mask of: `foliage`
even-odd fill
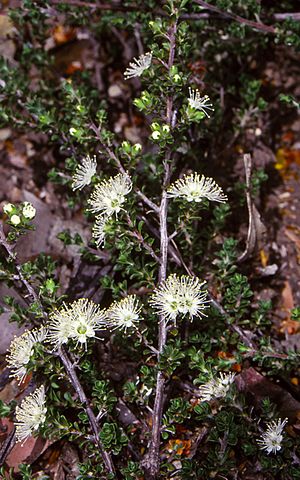
[[[103,324],[82,321],[96,315],[95,310],[74,313],[70,305],[75,294],[60,283],[59,272],[68,262],[42,254],[21,264],[13,250],[19,238],[35,228],[32,219],[24,214],[24,204],[7,206],[3,216],[8,232],[1,240],[4,255],[0,267],[0,279],[18,290],[25,302],[21,303],[8,294],[4,300],[18,325],[48,326],[54,313],[58,319],[57,328],[62,341],[58,349],[46,342],[35,345],[25,363],[35,382],[46,385],[47,422],[38,429],[46,438],[63,439],[74,443],[81,452],[78,480],[110,478],[140,479],[153,468],[154,477],[189,479],[234,477],[254,466],[260,474],[283,479],[297,478],[297,435],[285,432],[280,453],[268,456],[256,443],[266,425],[282,415],[278,405],[266,399],[256,404],[233,383],[225,396],[202,402],[200,388],[221,374],[240,373],[252,366],[272,379],[295,373],[299,353],[285,350],[271,339],[271,300],[256,301],[258,287],[253,272],[238,260],[242,249],[238,239],[236,217],[247,219],[244,180],[233,178],[231,156],[222,153],[233,137],[235,163],[240,141],[243,151],[255,149],[244,132],[252,132],[269,107],[264,82],[259,78],[261,58],[278,43],[299,49],[299,23],[289,20],[279,24],[272,34],[250,28],[249,22],[227,21],[220,15],[196,16],[204,12],[196,2],[185,0],[123,2],[121,9],[106,9],[63,2],[25,0],[22,7],[9,11],[16,28],[16,58],[0,60],[0,128],[13,124],[19,133],[41,133],[55,153],[54,165],[44,165],[59,201],[67,207],[69,216],[77,217],[91,230],[90,240],[65,228],[57,237],[65,247],[76,246],[82,265],[102,270],[95,283],[100,291]],[[92,66],[60,70],[56,58],[61,45],[48,46],[57,27],[72,31],[73,39],[86,35],[96,57],[100,43],[109,64],[99,85],[98,57]],[[173,286],[164,298],[169,321],[149,303],[155,289],[169,274],[203,279],[209,304],[204,304],[202,315],[196,315],[198,298]],[[116,106],[106,87],[112,81],[108,70],[115,65],[124,72],[129,62],[124,46],[137,58],[136,38],[153,60],[134,81],[126,83],[118,70],[117,77],[124,96]],[[274,10],[255,1],[217,0],[212,6],[255,23],[259,17],[268,25]],[[251,179],[252,197],[257,203],[268,176],[263,169],[255,169]],[[192,171],[214,179],[220,190],[214,203],[204,185],[193,181]],[[168,187],[185,174],[188,194],[169,199]],[[118,107],[127,115],[128,126],[138,133],[139,143],[119,127]],[[78,269],[79,290],[75,298],[86,298],[89,285]],[[14,404],[0,403],[0,417],[14,417]],[[84,158],[96,156],[97,172],[84,170]],[[112,302],[119,302],[115,326],[108,317]],[[300,107],[294,97],[282,92],[280,100],[294,107]],[[23,464],[18,478],[31,479],[32,468]],[[131,294],[135,296],[134,309],[120,303]],[[74,180],[84,173],[80,188],[74,188]],[[299,321],[299,308],[294,308],[291,319]],[[67,329],[68,323],[77,328],[78,337]],[[110,458],[117,473],[107,467],[105,459]],[[284,13],[290,2],[282,2],[280,8]],[[221,189],[228,192],[228,203],[216,203],[226,201]],[[158,442],[153,436],[161,431]],[[117,174],[125,181],[117,183]]]

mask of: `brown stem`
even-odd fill
[[[88,402],[87,398],[78,378],[75,371],[75,368],[68,357],[66,350],[60,347],[58,355],[64,366],[72,385],[78,396],[89,419],[90,425],[95,438],[95,442],[98,446],[101,455],[106,468],[109,473],[114,474],[115,472],[113,464],[110,455],[104,448],[99,437],[100,428],[96,418]],[[2,224],[0,222],[0,244],[5,250],[10,260],[14,262],[14,265],[18,274],[18,279],[25,288],[32,299],[39,307],[44,319],[47,320],[48,316],[36,292],[23,275],[21,267],[16,261],[16,257],[11,246],[7,241],[4,232]]]
[[[128,225],[132,230],[128,232],[128,234],[137,240],[151,256],[155,259],[158,264],[160,263],[160,259],[156,254],[153,249],[145,240],[140,232],[139,232],[135,229],[132,221],[128,214],[126,214],[126,218]]]
[[[159,474],[160,460],[159,455],[164,394],[165,378],[162,370],[158,368],[156,387],[156,392],[153,410],[152,421],[152,432],[148,454],[146,467],[152,479],[157,478]],[[167,274],[167,270],[168,250],[169,242],[167,226],[167,210],[168,206],[167,189],[170,181],[171,171],[171,167],[170,163],[172,153],[170,148],[167,153],[164,162],[164,175],[163,188],[159,212],[160,251],[160,265],[158,279],[160,283],[166,280]],[[158,362],[166,344],[167,338],[167,326],[166,319],[161,315],[159,319],[158,346]],[[168,69],[170,70],[174,62],[176,42],[177,21],[176,20],[170,28],[169,34],[170,48],[168,62]],[[166,120],[168,125],[172,127],[173,107],[173,98],[171,95],[167,100]]]
[[[94,436],[94,440],[98,447],[106,468],[109,473],[115,474],[115,470],[112,461],[111,457],[107,451],[104,448],[99,436],[100,430],[98,422],[93,412],[83,389],[76,373],[74,364],[70,360],[65,349],[61,346],[58,351],[58,355],[62,362],[68,375],[72,385],[78,396],[81,402],[88,417],[90,425],[92,429]]]
[[[300,19],[300,12],[286,12],[282,13],[276,13],[272,16],[278,21],[283,21],[290,18],[296,21],[299,21]]]
[[[266,33],[275,33],[275,28],[272,26],[250,20],[249,20],[238,15],[234,14],[230,12],[226,12],[213,5],[210,4],[203,0],[194,0],[194,2],[201,6],[222,16],[237,21],[237,22],[248,26]]]
[[[10,260],[14,262],[15,267],[18,274],[18,279],[23,285],[27,291],[31,299],[38,305],[41,312],[46,319],[47,316],[45,312],[44,313],[43,307],[39,298],[37,294],[33,288],[23,275],[21,266],[16,262],[16,255],[13,250],[12,246],[7,242],[4,232],[2,223],[0,223],[0,243],[5,250]]]
[[[110,4],[106,3],[94,3],[82,0],[67,0],[63,1],[59,0],[50,0],[50,5],[59,5],[64,4],[86,8],[94,10],[107,11],[132,12],[143,12],[152,13],[154,16],[169,17],[169,14],[165,11],[161,9],[152,9],[151,11],[137,5],[125,5],[121,3]],[[267,33],[275,33],[277,29],[272,25],[268,25],[258,22],[253,21],[232,13],[223,11],[217,7],[202,0],[195,0],[196,3],[222,17],[231,19],[255,29]],[[199,13],[184,13],[179,16],[178,21],[185,20],[201,20],[213,17],[209,12],[201,12]],[[300,12],[285,12],[283,13],[275,13],[271,16],[277,21],[283,21],[290,18],[296,21],[300,21]]]

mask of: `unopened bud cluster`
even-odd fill
[[[24,202],[19,205],[11,204],[13,203],[8,203],[3,206],[3,210],[4,214],[8,216],[8,223],[15,227],[24,227],[28,226],[31,220],[33,220],[36,214],[36,210],[34,206],[29,202]]]

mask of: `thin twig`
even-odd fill
[[[21,266],[16,262],[16,255],[13,250],[12,246],[7,242],[4,232],[2,223],[0,223],[0,243],[5,250],[10,260],[13,261],[18,274],[18,279],[24,286],[33,302],[37,304],[40,310],[44,317],[47,316],[43,309],[41,302],[37,294],[33,288],[30,284],[26,279],[23,274]]]
[[[151,246],[146,242],[141,233],[137,231],[134,227],[133,223],[129,215],[126,212],[126,217],[128,225],[132,230],[128,232],[129,235],[138,240],[138,241],[151,256],[155,259],[158,264],[160,263],[160,259],[156,254]]]
[[[149,343],[145,337],[138,331],[140,330],[136,330],[135,332],[138,337],[145,345],[148,348],[155,354],[158,355],[158,350],[150,344]]]
[[[106,468],[109,473],[115,474],[115,471],[110,454],[105,450],[99,436],[100,432],[98,421],[93,412],[83,389],[75,371],[75,367],[68,357],[66,350],[61,346],[58,351],[58,355],[62,362],[64,366],[72,385],[76,392],[80,400],[89,419],[90,424],[94,435],[95,442],[98,447]]]
[[[282,13],[277,13],[273,14],[273,17],[278,21],[283,21],[287,19],[291,19],[297,21],[299,21],[300,19],[300,12],[286,12]]]
[[[240,327],[231,323],[229,319],[229,316],[225,310],[222,306],[215,298],[212,294],[208,293],[208,297],[211,303],[221,314],[224,318],[228,327],[235,333],[239,336],[244,343],[246,345],[256,351],[258,351],[257,350],[254,343],[243,331]]]
[[[5,440],[2,444],[0,450],[0,466],[4,465],[5,460],[14,446],[16,441],[15,428],[14,426],[13,428]]]
[[[82,0],[67,0],[63,1],[59,0],[50,0],[50,5],[59,5],[64,4],[86,8],[97,11],[117,11],[126,13],[131,11],[136,12],[150,13],[154,16],[169,17],[169,13],[161,9],[147,9],[143,6],[137,5],[128,5],[126,6],[122,3],[115,3],[111,4],[105,3],[94,3]],[[255,29],[267,33],[276,33],[276,28],[272,25],[267,25],[260,22],[256,22],[245,18],[230,12],[226,12],[213,5],[201,0],[194,0],[196,3],[210,11],[224,18],[231,19]],[[183,13],[179,16],[178,21],[185,20],[201,20],[210,18],[214,18],[212,14],[208,12],[203,12],[199,13]],[[271,16],[277,21],[283,21],[290,18],[296,21],[300,21],[300,12],[284,12],[282,13],[275,13]],[[142,51],[139,45],[139,53]]]
[[[229,18],[241,24],[243,24],[266,33],[270,33],[274,34],[276,29],[272,26],[250,20],[230,12],[224,11],[214,5],[212,5],[203,0],[194,0],[195,3],[224,17]]]

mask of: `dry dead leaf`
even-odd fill
[[[285,230],[285,234],[295,245],[297,252],[297,263],[300,264],[300,236],[297,234],[299,230],[297,227],[286,227]]]
[[[293,164],[300,165],[300,149],[279,148],[276,153],[276,160],[275,167],[283,178],[286,179],[290,177],[292,172],[291,172],[290,168]]]
[[[237,260],[240,262],[246,260],[255,250],[260,244],[266,232],[266,228],[262,222],[260,214],[257,209],[252,199],[251,192],[251,185],[252,163],[251,155],[246,153],[243,157],[245,169],[246,181],[246,195],[248,211],[249,219],[248,233],[246,243],[246,247],[244,251]]]
[[[52,34],[56,45],[60,45],[68,42],[72,40],[76,37],[76,29],[73,28],[69,26],[65,26],[60,24],[54,27]]]
[[[273,383],[267,378],[255,370],[255,369],[251,367],[243,370],[241,374],[237,376],[235,382],[238,389],[240,392],[251,394],[255,405],[257,408],[261,408],[261,402],[267,397],[276,404],[279,412],[284,417],[288,417],[290,421],[297,421],[297,415],[299,415],[300,409],[300,403],[288,392],[280,386]]]
[[[8,37],[12,37],[15,31],[15,28],[11,20],[8,16],[3,14],[4,15],[0,15],[0,56],[8,60],[13,60],[14,55],[16,50],[16,47],[14,41]]]
[[[23,444],[19,443],[16,443],[10,452],[6,459],[7,466],[14,469],[14,472],[18,472],[19,470],[18,466],[23,463],[30,465],[47,449],[50,444],[48,440],[43,439],[39,437],[36,438],[30,437]]]

